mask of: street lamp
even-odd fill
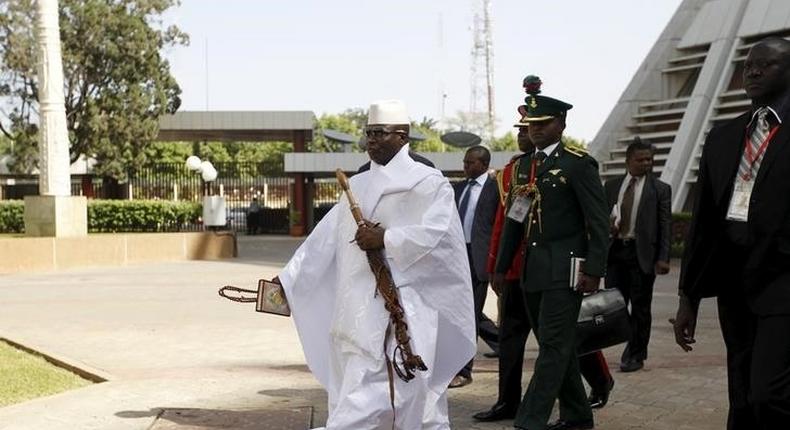
[[[224,226],[227,224],[226,215],[226,206],[224,196],[220,195],[213,195],[213,188],[211,183],[217,179],[218,173],[216,169],[209,160],[201,161],[199,157],[193,155],[187,158],[185,163],[187,168],[200,174],[202,179],[206,184],[206,192],[203,197],[203,222],[204,226],[211,227]]]

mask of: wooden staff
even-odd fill
[[[401,379],[407,382],[414,378],[414,370],[426,371],[427,367],[419,355],[413,353],[410,344],[410,338],[407,324],[404,319],[404,311],[399,299],[398,293],[389,269],[380,250],[366,250],[369,265],[375,276],[376,282],[376,292],[384,298],[385,308],[390,313],[390,323],[394,330],[397,345],[393,353],[392,364],[395,371]],[[336,177],[347,197],[352,214],[359,228],[367,228],[367,224],[349,186],[348,179],[341,169],[336,169]],[[400,355],[402,370],[395,358]]]

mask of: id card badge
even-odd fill
[[[507,217],[519,223],[523,223],[526,218],[529,211],[532,203],[532,199],[526,196],[521,195],[515,198],[512,202],[507,214]]]
[[[749,206],[754,182],[750,180],[746,181],[739,179],[736,182],[727,212],[726,218],[727,220],[744,222],[748,221]]]

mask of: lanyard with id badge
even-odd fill
[[[755,164],[764,154],[768,145],[778,130],[778,126],[772,129],[765,140],[755,152],[753,152],[751,138],[747,137],[743,156],[745,157],[749,169],[743,174],[738,174],[736,178],[732,195],[726,217],[727,220],[744,222],[748,222],[749,207],[754,184],[754,173]]]
[[[527,224],[526,237],[529,237],[533,219],[536,215],[540,231],[542,232],[541,207],[540,205],[541,199],[540,192],[536,184],[536,178],[537,160],[533,158],[531,162],[529,180],[526,185],[517,185],[513,187],[512,193],[513,197],[507,215],[507,217],[517,222],[522,223],[527,219]],[[512,183],[515,182],[515,177]]]

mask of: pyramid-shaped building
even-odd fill
[[[591,152],[601,163],[601,175],[605,179],[625,173],[625,148],[637,136],[657,148],[654,171],[673,189],[673,211],[689,210],[694,191],[701,148],[708,131],[716,123],[733,118],[748,110],[749,102],[743,90],[742,79],[743,62],[750,47],[763,38],[769,36],[790,37],[790,0],[684,0],[650,51],[589,147]]]

